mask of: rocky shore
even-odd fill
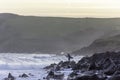
[[[65,80],[64,77],[65,79],[65,74],[60,71],[65,71],[63,70],[68,69],[72,71],[68,74],[67,79],[68,80],[120,80],[120,52],[106,52],[104,53],[97,53],[89,57],[84,57],[77,62],[73,61],[62,61],[57,64],[52,64],[49,66],[45,67],[46,70],[48,70],[48,74],[44,79],[50,80],[52,79],[61,80]]]

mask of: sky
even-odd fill
[[[47,16],[64,17],[120,17],[120,0],[0,0],[0,13],[13,13],[22,15],[26,15],[41,16]]]

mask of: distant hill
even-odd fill
[[[114,34],[119,33],[120,25],[120,19],[118,18],[71,18],[53,17],[46,17],[28,16],[24,16],[13,14],[7,13],[4,13],[0,14],[0,52],[15,52],[20,53],[25,52],[30,53],[35,52],[54,53],[58,53],[64,51],[75,51],[89,45],[93,42],[100,38],[110,36],[109,32],[110,33]]]
[[[109,51],[120,51],[120,34],[118,35],[116,35],[114,36],[101,39],[98,39],[93,42],[90,46],[82,48],[82,49],[72,52],[75,54],[86,54],[84,55],[89,54],[87,55],[94,53],[104,52]]]

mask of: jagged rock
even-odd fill
[[[120,80],[120,52],[108,52],[108,51],[104,53],[98,53],[97,55],[97,53],[89,57],[84,57],[77,63],[70,61],[64,61],[66,62],[61,61],[61,62],[54,66],[54,70],[57,71],[62,70],[60,69],[72,68],[73,72],[69,74],[68,78],[66,79],[69,80]],[[53,72],[49,73],[50,76],[50,74],[54,76],[56,75],[54,74],[56,73]]]
[[[120,80],[120,71],[116,71],[112,76],[113,77],[111,77],[107,80]]]
[[[11,75],[13,74],[9,73],[7,78],[4,78],[4,80],[15,80],[15,77]]]
[[[96,71],[86,71],[84,72],[74,72],[69,75],[67,80],[106,80],[107,78],[107,76],[100,72]]]
[[[114,73],[117,69],[117,67],[111,58],[108,58],[108,60],[107,58],[103,64],[102,68],[103,68],[105,74],[110,75],[114,74]]]
[[[99,76],[94,74],[95,75],[88,75],[77,77],[73,80],[106,80],[106,77],[99,78]]]
[[[67,80],[74,80],[76,76],[77,76],[79,71],[73,71],[70,75],[69,73]]]
[[[84,76],[80,76],[78,73],[73,71],[74,72],[70,74],[68,78],[70,78],[67,80],[83,80],[81,79],[87,80],[91,80],[91,75],[92,75],[96,75],[98,79],[96,80],[108,80],[106,76],[111,76],[111,79],[109,80],[117,80],[117,77],[118,79],[120,75],[112,75],[116,73],[116,71],[120,71],[120,52],[108,52],[108,51],[104,53],[95,54],[90,57],[83,57],[76,65],[76,66],[72,69],[76,71],[76,70],[80,72],[81,71],[80,75],[81,74],[85,74]],[[92,79],[95,80],[96,77],[94,76],[94,77],[92,76]],[[95,73],[98,72],[98,74]]]
[[[114,65],[112,66],[116,66],[120,67],[118,66],[120,63],[120,59],[119,61],[120,57],[120,53],[118,52],[119,53],[115,52],[107,52],[103,53],[95,54],[93,56],[89,57],[84,57],[76,64],[77,68],[74,69],[77,70],[77,69],[80,70],[85,68],[87,70],[98,70],[96,69],[100,70],[104,69],[102,70],[109,68],[110,68],[110,66]]]
[[[46,79],[46,77],[43,77],[43,79]]]
[[[27,75],[33,76],[35,76],[31,73],[30,73]]]
[[[100,65],[95,62],[91,62],[93,63],[90,63],[88,70],[100,70],[102,68],[99,66]]]
[[[64,76],[64,74],[63,73],[50,71],[46,78],[48,80],[50,80],[52,77],[52,79],[63,80]]]
[[[67,68],[71,68],[75,67],[76,63],[75,61],[64,61],[66,62],[60,61],[62,62],[58,63],[57,67],[58,65],[59,67],[64,69]]]
[[[51,65],[44,68],[45,69],[53,70],[58,71],[64,69],[70,68],[74,68],[76,64],[76,62],[74,61],[64,61],[66,62],[61,61],[57,64],[51,64]]]
[[[10,72],[8,75],[8,78],[14,79],[14,78]]]
[[[120,80],[120,75],[117,75],[113,76],[107,80]]]
[[[54,63],[52,64],[51,64],[48,66],[44,67],[44,69],[53,69],[55,65],[58,65]]]
[[[21,76],[20,74],[19,77],[24,78],[30,77],[26,74],[24,72]]]
[[[73,70],[88,70],[90,64],[89,59],[89,57],[83,57],[75,66],[74,68],[73,66]]]

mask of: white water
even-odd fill
[[[40,79],[42,80],[44,76],[45,77],[47,74],[47,72],[42,68],[49,65],[52,63],[57,63],[61,61],[65,61],[68,59],[64,56],[66,55],[58,55],[50,54],[52,55],[48,54],[24,54],[8,53],[1,53],[0,56],[0,80],[1,80],[6,77],[7,77],[7,76],[9,72],[13,74],[12,75],[16,77],[16,80],[36,80]],[[30,76],[27,78],[24,79],[22,78],[17,77],[21,74],[23,74],[24,73],[28,74],[31,73],[35,76]],[[75,61],[77,61],[81,59],[81,56],[74,56]],[[71,72],[68,70],[64,71],[63,71],[67,76],[68,72]]]

